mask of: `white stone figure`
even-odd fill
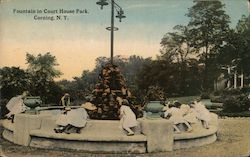
[[[166,103],[164,103],[164,107],[162,109],[163,112],[167,111],[169,109],[169,105],[172,103],[168,102]]]
[[[197,122],[198,121],[197,116],[197,115],[196,111],[192,108],[190,108],[190,106],[186,104],[182,104],[180,107],[180,109],[182,113],[183,117],[188,123],[193,124]]]
[[[85,126],[87,122],[88,115],[86,110],[82,107],[79,108],[70,110],[67,114],[67,120],[69,124],[73,126],[78,128],[82,128],[85,127]]]
[[[175,107],[173,106],[175,105],[170,104],[169,107],[169,109],[164,112],[164,118],[168,118],[169,116],[169,120],[173,121],[174,125],[173,126],[175,130],[175,133],[181,133],[180,129],[176,126],[179,124],[183,124],[186,125],[188,129],[187,131],[190,132],[192,131],[192,128],[188,122],[184,119],[183,114],[183,113],[179,108]]]
[[[136,121],[136,116],[129,106],[129,104],[127,100],[123,100],[122,105],[120,108],[120,123],[123,129],[127,131],[128,133],[127,135],[129,136],[134,135],[134,132],[130,129],[137,126],[138,124],[137,119]]]
[[[69,130],[75,127],[76,133],[80,133],[80,130],[84,127],[86,126],[88,115],[86,110],[85,109],[91,110],[95,110],[96,108],[94,105],[88,102],[84,104],[79,108],[75,109],[71,109],[68,107],[66,107],[62,114],[59,116],[56,122],[56,124],[59,126],[53,130],[57,133],[61,133],[64,132],[69,134],[70,133]]]
[[[209,110],[207,110],[204,104],[200,101],[195,101],[195,102],[190,104],[191,107],[194,108],[195,111],[197,115],[198,120],[200,120],[201,121],[203,126],[205,127],[203,128],[209,129],[209,121],[211,120],[211,116]]]
[[[68,125],[67,116],[67,112],[72,109],[68,108],[64,108],[61,113],[58,117],[56,121],[56,125],[64,127],[67,125]]]
[[[70,95],[67,93],[66,92],[62,98],[61,97],[61,102],[62,106],[65,106],[63,107],[68,106],[70,105]]]
[[[27,110],[29,108],[24,104],[23,99],[26,95],[27,97],[27,92],[23,92],[23,94],[21,95],[19,95],[10,99],[8,103],[7,102],[6,107],[9,111],[8,115],[7,113],[6,116],[7,118],[11,118],[13,123],[14,115],[20,113],[21,113]]]

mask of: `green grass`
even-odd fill
[[[186,104],[190,102],[195,100],[196,99],[200,97],[201,96],[186,96],[184,97],[174,97],[167,99],[170,101],[175,101],[176,100],[180,102],[181,103],[185,103]]]
[[[222,116],[233,117],[250,117],[250,111],[246,111],[233,113],[221,111],[221,112],[218,113],[219,116],[224,117]]]

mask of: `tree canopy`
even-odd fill
[[[191,46],[195,48],[197,53],[200,55],[200,62],[204,63],[205,67],[203,77],[203,82],[202,84],[203,88],[211,88],[209,85],[213,84],[212,81],[215,78],[210,78],[211,74],[208,73],[212,72],[208,64],[214,64],[213,59],[214,55],[218,54],[221,46],[226,39],[229,29],[230,17],[225,13],[224,8],[225,5],[221,3],[222,2],[218,0],[210,1],[203,1],[195,0],[194,3],[195,3],[188,11],[187,15],[190,19],[188,25],[190,32],[192,42]]]
[[[54,79],[55,78],[59,77],[62,73],[54,67],[59,65],[56,61],[56,57],[51,55],[49,51],[43,55],[42,54],[38,54],[37,56],[27,53],[26,55],[26,59],[28,66],[27,71],[30,75],[30,81],[32,82],[29,89],[31,94],[41,96],[43,101],[46,103],[51,102],[56,103],[60,102],[58,100],[61,94],[61,89],[55,84]]]
[[[4,67],[0,69],[0,81],[1,79],[0,85],[1,93],[1,97],[4,98],[10,99],[12,97],[17,95],[22,94],[23,91],[27,91],[31,82],[29,80],[29,74],[24,70],[19,67]]]
[[[55,66],[58,66],[58,63],[56,62],[56,58],[49,53],[51,52],[46,52],[48,53],[44,54],[45,55],[39,54],[36,56],[33,55],[28,53],[26,55],[26,59],[28,66],[28,71],[33,74],[37,76],[41,76],[42,78],[48,80],[46,81],[51,81],[55,78],[60,76],[62,74],[59,70],[55,69]]]

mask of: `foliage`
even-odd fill
[[[208,92],[202,92],[200,96],[201,99],[209,99],[210,97],[210,93]]]
[[[62,91],[58,85],[54,82],[54,78],[59,77],[62,73],[54,68],[59,64],[57,64],[55,56],[52,56],[49,52],[43,55],[39,54],[36,56],[33,55],[28,53],[26,55],[26,59],[28,66],[27,72],[29,73],[30,77],[29,79],[31,83],[30,85],[30,89],[29,90],[32,95],[36,95],[41,96],[42,99],[44,103],[58,103],[62,94]]]
[[[149,86],[148,91],[147,89],[147,93],[145,99],[147,101],[165,101],[166,99],[166,97],[164,91],[161,87],[157,86]]]
[[[205,52],[204,50],[201,55],[204,55],[205,59],[208,59],[206,58],[209,53],[214,53],[222,43],[225,39],[225,35],[229,29],[229,25],[230,19],[228,15],[226,15],[224,9],[223,11],[224,6],[221,2],[217,0],[213,1],[204,1],[194,0],[195,4],[191,7],[186,15],[190,18],[189,24],[188,25],[191,32],[193,45],[192,46],[197,49],[197,54],[201,48],[205,48]]]
[[[222,91],[221,95],[223,96],[227,96],[238,95],[242,94],[241,90],[239,89],[226,89]]]
[[[234,89],[235,88],[227,88],[221,91],[216,91],[211,94],[210,93],[210,98],[212,102],[217,102],[221,103],[225,102],[226,98],[227,100],[229,96],[230,97],[242,95],[248,95],[250,92],[250,87],[247,87],[246,85],[246,87]]]
[[[110,59],[106,57],[98,57],[96,60],[96,64],[95,68],[91,71],[85,69],[80,77],[75,77],[73,81],[70,82],[64,81],[65,84],[63,86],[63,80],[58,83],[63,87],[64,91],[66,91],[72,95],[74,100],[85,100],[86,95],[89,95],[94,88],[94,87],[98,80],[98,76],[101,71],[102,68],[108,63]],[[114,58],[114,63],[120,68],[121,72],[125,79],[126,83],[128,87],[135,96],[140,98],[144,94],[141,92],[139,92],[139,88],[137,84],[138,74],[144,65],[148,64],[152,60],[149,58],[145,58],[147,59],[141,58],[143,57],[133,55],[128,57],[116,56]],[[139,99],[138,102],[142,102],[142,99]]]
[[[0,83],[1,97],[4,98],[10,99],[11,97],[22,94],[23,91],[27,91],[31,83],[29,80],[29,72],[28,74],[25,70],[18,68],[20,67],[4,67],[0,69],[0,78],[1,82]]]
[[[223,103],[225,101],[224,97],[220,96],[218,96],[212,95],[211,97],[210,95],[211,102],[218,103]]]
[[[195,4],[189,9],[187,15],[190,19],[188,25],[190,32],[192,43],[192,47],[196,48],[196,52],[200,55],[200,62],[205,64],[203,75],[202,76],[203,80],[202,84],[205,89],[211,88],[209,85],[213,84],[213,78],[209,78],[208,76],[213,76],[213,70],[208,71],[210,67],[214,67],[214,63],[215,62],[208,61],[215,57],[214,55],[218,54],[221,46],[224,40],[226,40],[226,35],[229,30],[229,24],[230,20],[228,14],[227,16],[224,10],[223,11],[224,6],[219,0],[213,1],[204,1],[194,0]],[[208,66],[212,64],[213,66]]]
[[[126,63],[125,61],[124,67],[121,67],[121,70],[125,78],[127,84],[131,91],[135,96],[139,96],[141,93],[139,92],[139,88],[137,84],[137,80],[141,78],[136,77],[139,75],[136,75],[140,72],[144,65],[148,65],[151,61],[151,58],[145,58],[145,59],[139,56],[132,55],[131,57],[130,55]]]
[[[174,32],[172,32],[165,34],[161,41],[161,57],[160,55],[153,65],[156,70],[150,67],[145,67],[143,75],[152,75],[150,74],[146,74],[146,71],[153,71],[154,80],[149,82],[159,85],[165,89],[165,91],[170,92],[174,95],[190,95],[197,94],[197,91],[202,91],[202,93],[211,91],[213,87],[213,82],[220,74],[217,57],[220,51],[222,43],[227,39],[227,34],[229,31],[229,16],[225,14],[224,5],[219,1],[200,1],[194,0],[195,4],[191,7],[186,15],[190,18],[190,20],[187,26],[181,25],[174,26]],[[162,68],[162,65],[167,63],[170,69]],[[165,77],[160,77],[159,74],[164,74]],[[166,87],[173,85],[174,87],[170,88]],[[169,79],[165,76],[170,76]],[[146,85],[147,88],[150,85]]]
[[[46,87],[46,93],[44,93],[38,96],[41,96],[43,100],[44,104],[43,105],[53,104],[54,105],[59,105],[60,103],[60,99],[64,93],[64,92],[56,82],[52,81],[50,82],[48,82],[48,87]],[[36,90],[38,90],[37,88]]]
[[[8,108],[7,110],[6,105],[8,101],[8,99],[0,99],[0,119],[4,118],[4,117],[8,112]]]
[[[186,26],[178,25],[174,27],[174,30],[176,30],[176,32],[172,32],[165,34],[163,38],[161,39],[161,43],[160,43],[162,47],[161,52],[162,56],[161,57],[166,59],[167,60],[177,62],[181,64],[184,64],[186,60],[187,61],[190,56],[194,51],[193,50],[191,46],[190,48],[191,43],[190,34],[189,28]]]
[[[79,78],[75,78],[75,80],[71,81],[66,80],[62,80],[55,83],[62,89],[63,94],[64,93],[69,93],[71,100],[71,105],[79,105],[87,101],[86,100],[87,95],[91,93],[90,89],[86,88],[84,88],[85,86],[80,83],[84,82],[77,79]]]
[[[226,97],[224,102],[223,105],[223,111],[226,112],[237,112],[248,111],[250,107],[250,101],[247,97],[247,95],[242,94],[240,95],[230,96]]]
[[[226,89],[222,91],[221,92],[219,97],[217,97],[217,100],[223,102],[223,112],[239,112],[248,111],[250,108],[250,99],[248,97],[249,94],[248,89],[250,88],[243,88],[241,89]]]
[[[185,90],[187,89],[186,86],[188,83],[188,65],[192,58],[194,58],[194,50],[191,46],[190,48],[191,43],[189,27],[185,26],[178,25],[174,27],[174,31],[175,29],[177,31],[172,33],[168,33],[162,38],[161,42],[161,46],[162,46],[160,59],[168,61],[177,66],[178,66],[178,70],[177,70],[175,75],[180,79],[178,79],[179,87],[178,92],[186,92]]]
[[[174,85],[168,82],[173,81],[177,81],[172,74],[173,74],[175,70],[176,70],[174,66],[172,66],[169,62],[165,61],[161,60],[163,61],[153,61],[149,64],[145,65],[142,70],[138,73],[137,78],[137,82],[140,90],[145,91],[151,86],[159,86],[165,89],[163,90],[166,92],[168,88],[171,88],[171,85]],[[177,88],[172,88],[175,89]]]
[[[26,55],[26,60],[28,65],[28,69],[27,70],[36,77],[36,76],[40,76],[44,78],[47,81],[53,81],[54,78],[59,77],[62,73],[58,70],[55,69],[55,66],[59,66],[58,65],[56,61],[56,57],[51,55],[50,52],[46,52],[48,53],[44,54],[45,55],[39,54],[36,56],[33,55],[28,53]]]
[[[156,60],[148,64],[143,67],[138,74],[137,78],[138,78],[137,82],[138,86],[141,91],[145,91],[147,90],[149,86],[158,86],[162,87],[164,91],[167,95],[168,97],[173,96],[196,95],[199,91],[199,81],[200,83],[199,76],[199,71],[197,62],[194,60],[189,60],[186,65],[185,63],[184,66],[183,71],[180,70],[179,65],[178,63],[172,63],[166,60]],[[185,78],[184,80],[182,76],[181,78],[182,72],[185,73]]]
[[[242,88],[241,87],[241,92],[246,94],[249,93],[250,93],[250,86],[246,86]]]
[[[249,76],[250,75],[250,71],[249,67],[250,65],[250,47],[249,49],[250,41],[250,15],[247,17],[243,15],[241,19],[239,21],[236,27],[236,29],[231,31],[228,35],[228,40],[225,45],[222,49],[222,54],[218,57],[224,64],[229,65],[234,65],[238,68],[236,69],[239,73],[244,72],[244,74]]]

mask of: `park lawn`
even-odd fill
[[[236,112],[228,112],[220,111],[222,112],[218,112],[218,115],[222,117],[250,117],[250,111]]]
[[[186,104],[190,103],[190,102],[195,100],[196,99],[201,97],[199,96],[187,96],[183,97],[176,97],[168,98],[169,101],[175,101],[176,100],[180,102],[181,103],[185,103]]]

